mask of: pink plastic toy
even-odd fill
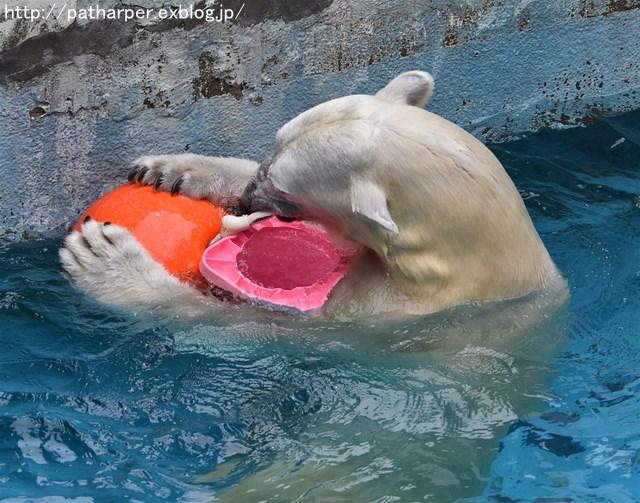
[[[300,222],[284,223],[275,218],[268,218],[237,234],[223,238],[206,249],[200,263],[200,272],[210,282],[226,290],[248,299],[261,301],[280,306],[292,307],[302,311],[318,309],[323,305],[332,289],[347,272],[352,252],[336,247],[320,228]]]

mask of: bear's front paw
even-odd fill
[[[127,229],[107,222],[103,224],[87,218],[82,226],[81,232],[75,231],[67,236],[59,253],[63,272],[79,288],[99,300],[124,307],[140,306],[147,305],[170,296],[172,290],[190,288],[172,276],[157,262],[150,255]]]
[[[211,172],[203,165],[204,163],[200,156],[189,154],[180,155],[169,155],[143,156],[135,160],[128,175],[128,180],[146,185],[152,185],[154,189],[169,192],[173,195],[182,194],[197,199],[204,199],[210,195],[206,189],[210,182]]]

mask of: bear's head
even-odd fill
[[[323,224],[327,229],[374,251],[388,270],[394,284],[413,297],[427,299],[432,303],[427,309],[439,308],[464,299],[494,299],[520,295],[540,286],[557,272],[532,223],[516,188],[498,160],[482,143],[458,126],[423,109],[433,90],[433,78],[426,72],[414,71],[401,74],[373,96],[353,95],[323,103],[299,115],[284,126],[277,134],[275,151],[261,165],[241,197],[242,204],[247,212],[266,211],[285,218],[311,220]]]
[[[384,148],[384,127],[376,114],[389,108],[402,107],[423,107],[432,95],[434,83],[431,74],[420,71],[411,71],[399,75],[374,96],[362,95],[348,96],[323,103],[301,114],[282,127],[276,136],[276,147],[274,153],[262,163],[241,197],[242,204],[247,212],[267,211],[284,218],[318,221],[330,229],[335,229],[348,239],[360,242],[377,250],[378,235],[399,234],[399,228],[393,218],[385,188],[375,180],[380,158],[378,148]],[[371,239],[373,232],[377,239]]]

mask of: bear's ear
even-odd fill
[[[354,178],[351,182],[350,193],[352,210],[356,215],[369,223],[373,223],[395,234],[399,234],[399,230],[390,213],[388,207],[385,193],[379,186],[372,182]]]
[[[392,103],[405,104],[418,107],[423,107],[432,96],[434,85],[434,80],[430,73],[420,71],[411,71],[400,74],[374,95],[378,98]]]

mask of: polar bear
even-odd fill
[[[430,74],[420,71],[403,72],[375,95],[352,95],[325,102],[297,116],[278,131],[274,153],[258,166],[243,161],[189,156],[149,156],[136,160],[129,179],[190,196],[216,200],[221,163],[243,165],[236,175],[222,170],[235,181],[221,185],[238,186],[237,180],[247,182],[238,205],[243,212],[267,211],[282,218],[310,220],[322,224],[332,235],[357,244],[361,249],[347,277],[333,292],[325,308],[328,313],[363,315],[393,313],[428,314],[465,301],[484,301],[518,297],[534,291],[564,288],[564,282],[534,227],[516,187],[494,155],[483,144],[461,128],[423,108],[433,92],[434,82]],[[124,305],[152,303],[165,291],[164,301],[193,299],[192,289],[162,273],[156,266],[140,264],[151,260],[127,232],[120,228],[87,222],[83,238],[72,233],[61,252],[63,267],[77,285],[99,298]],[[151,269],[153,278],[140,279]],[[120,282],[128,284],[127,292],[120,289]],[[258,169],[249,177],[250,166]],[[151,286],[142,293],[142,283]]]

